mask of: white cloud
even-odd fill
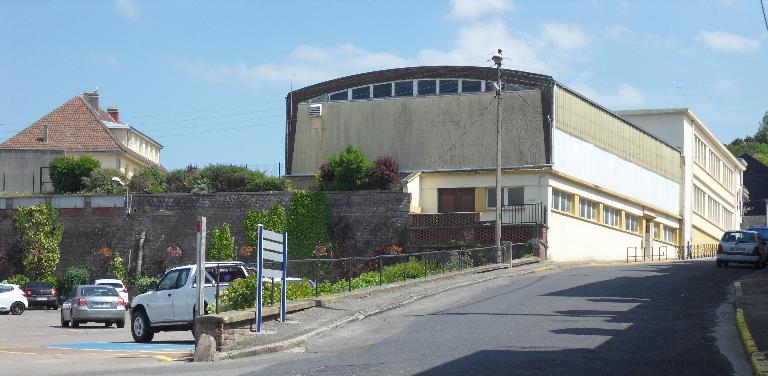
[[[622,40],[629,37],[633,35],[633,31],[627,27],[622,25],[615,25],[613,26],[606,27],[605,32],[609,39],[616,40]]]
[[[139,17],[140,11],[138,5],[132,0],[116,0],[115,5],[115,9],[116,13],[127,19],[131,20],[135,20]]]
[[[615,90],[603,91],[598,91],[594,89],[589,85],[584,82],[569,83],[570,87],[588,98],[601,105],[614,110],[635,107],[646,103],[646,97],[641,91],[631,85],[624,83],[620,84]]]
[[[551,43],[554,47],[568,50],[583,47],[589,43],[589,39],[583,31],[578,26],[555,23],[547,23],[542,26],[542,36],[545,41]]]
[[[515,7],[511,0],[451,0],[451,10],[448,16],[455,19],[476,19],[482,16],[489,14],[492,16],[501,12],[514,11]]]
[[[717,31],[701,31],[695,38],[711,49],[720,52],[748,52],[755,51],[760,48],[761,43],[759,39],[754,39],[727,32]]]

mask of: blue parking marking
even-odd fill
[[[194,344],[188,344],[136,343],[120,342],[116,343],[106,342],[94,342],[92,343],[58,344],[46,346],[50,348],[77,349],[82,350],[122,351],[164,352],[189,352],[194,351]]]

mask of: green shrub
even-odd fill
[[[135,286],[137,290],[137,295],[142,294],[148,291],[153,283],[158,283],[160,279],[157,277],[142,276],[137,278],[135,282]]]
[[[14,217],[14,221],[18,243],[23,252],[23,264],[27,275],[34,280],[42,280],[51,276],[58,265],[60,258],[60,249],[63,232],[63,223],[57,220],[58,210],[49,205],[42,204],[17,209]]]
[[[211,238],[208,244],[207,255],[207,260],[214,261],[227,261],[235,259],[235,249],[234,238],[231,233],[229,224],[225,223],[220,226],[212,229],[211,234]]]
[[[285,231],[286,227],[286,213],[284,208],[279,203],[275,203],[269,210],[255,211],[257,210],[246,211],[244,224],[246,235],[250,243],[255,245],[258,244],[258,224],[262,224],[266,230],[281,233]],[[291,248],[293,247],[293,243],[291,243]]]
[[[8,283],[17,285],[21,287],[22,288],[24,288],[29,281],[30,283],[30,279],[24,275],[20,274],[15,275],[11,276],[8,279]]]
[[[321,172],[318,178],[318,185],[321,190],[330,190],[347,191],[360,189],[364,189],[368,184],[368,175],[373,166],[362,152],[349,144],[345,149],[340,152],[338,156],[333,155],[329,158],[328,162],[321,167]]]
[[[169,172],[166,181],[166,186],[167,192],[172,192],[191,193],[195,182],[199,177],[199,169],[193,165],[189,165],[185,168],[175,169]]]
[[[207,180],[211,192],[241,192],[246,191],[254,173],[245,167],[228,164],[218,164],[214,165],[209,165],[200,170],[199,176]]]
[[[108,269],[108,273],[112,278],[120,280],[125,282],[126,274],[126,269],[123,260],[119,254],[115,252],[113,258],[109,263],[107,269]]]
[[[62,157],[53,159],[49,165],[49,173],[52,184],[56,193],[76,193],[84,190],[83,179],[89,176],[91,172],[101,167],[100,162],[90,156],[84,155],[78,158],[70,157]]]
[[[227,309],[232,309],[236,310],[240,309],[251,308],[255,306],[257,294],[257,276],[254,274],[244,278],[235,280],[231,282],[226,290],[221,294],[219,310]]]
[[[321,192],[297,191],[294,194],[289,207],[287,222],[286,226],[289,238],[289,250],[291,259],[297,259],[312,258],[315,248],[319,244],[332,243],[328,230],[331,222],[331,212],[325,200],[324,196]]]
[[[142,193],[162,193],[166,191],[166,174],[154,165],[148,165],[141,168],[141,170],[132,177],[129,183],[130,191]]]
[[[63,275],[61,279],[61,291],[65,294],[69,294],[72,288],[77,285],[87,284],[90,283],[90,274],[88,270],[83,267],[74,266],[68,268]]]
[[[263,174],[252,176],[248,184],[247,190],[253,192],[280,191],[286,191],[290,189],[290,183],[288,179],[283,177],[268,176]]]
[[[111,168],[101,168],[92,171],[87,177],[83,178],[83,190],[86,192],[100,194],[125,194],[125,188],[111,181],[113,177],[119,177],[124,182],[128,181],[127,177],[117,169]]]

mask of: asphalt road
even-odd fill
[[[399,374],[434,375],[715,375],[745,374],[749,372],[728,307],[723,305],[728,298],[727,289],[731,282],[753,271],[746,268],[716,269],[712,260],[682,263],[581,268],[538,273],[495,280],[431,297],[403,308],[351,324],[307,343],[305,347],[291,351],[214,364],[180,364],[174,367],[134,369],[127,374],[322,375],[388,375]]]

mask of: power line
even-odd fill
[[[767,31],[768,29],[768,17],[766,17],[765,7],[763,1],[764,0],[759,0],[761,5],[762,12],[766,28]]]

